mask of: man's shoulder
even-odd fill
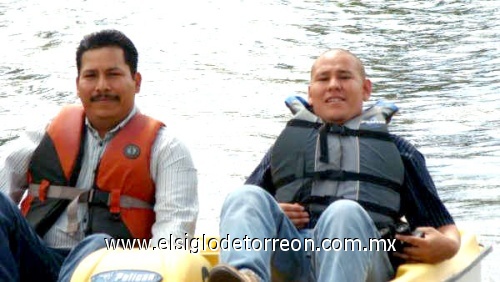
[[[402,137],[398,135],[392,134],[390,134],[390,136],[399,151],[401,156],[408,158],[413,157],[415,153],[420,154],[420,153],[416,147],[409,141]]]
[[[147,112],[149,113],[142,112],[137,106],[135,109],[134,115],[141,115],[151,121],[160,125],[156,134],[155,140],[153,146],[154,151],[159,153],[163,153],[170,154],[174,149],[177,153],[186,154],[190,154],[188,147],[182,139],[175,131],[175,127],[170,127],[164,122],[156,114]]]
[[[165,125],[163,121],[160,119],[150,114],[145,114],[138,111],[133,115],[140,115],[152,121],[154,121],[160,123],[164,126]]]
[[[169,127],[163,126],[158,129],[157,135],[155,139],[154,146],[159,152],[169,153],[170,154],[173,150],[179,154],[186,154],[190,155],[190,151],[187,144],[182,138],[178,136]]]

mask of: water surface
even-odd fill
[[[374,84],[373,100],[384,99],[396,102],[401,110],[393,120],[392,130],[414,143],[424,154],[440,195],[460,226],[473,229],[487,245],[500,244],[500,174],[499,103],[500,73],[500,1],[334,1],[234,1],[178,1],[173,4],[161,1],[65,1],[7,0],[0,3],[0,151],[4,143],[14,139],[26,129],[54,115],[60,105],[77,101],[75,91],[75,49],[83,34],[106,28],[118,28],[133,39],[140,53],[139,69],[143,76],[143,87],[136,100],[142,111],[163,120],[190,148],[199,171],[201,207],[197,233],[218,234],[218,213],[224,196],[244,181],[291,116],[282,102],[288,95],[306,95],[310,67],[315,56],[332,47],[348,48],[361,57]],[[485,260],[484,281],[491,281],[500,276],[497,266],[500,255],[496,250]]]

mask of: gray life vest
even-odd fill
[[[271,171],[273,182],[277,190],[275,196],[278,202],[300,203],[306,206],[312,221],[317,220],[323,211],[336,199],[349,199],[357,201],[370,215],[379,228],[393,223],[399,217],[400,205],[400,191],[404,177],[404,167],[398,150],[388,134],[387,124],[398,108],[392,104],[379,102],[342,126],[323,122],[307,108],[300,109],[289,122],[274,144],[271,155]]]

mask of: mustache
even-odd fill
[[[106,93],[104,94],[99,94],[91,97],[90,100],[92,102],[107,100],[119,100],[119,96],[111,93]]]

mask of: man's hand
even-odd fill
[[[308,212],[306,212],[304,207],[301,205],[297,203],[292,204],[290,203],[279,203],[280,206],[283,211],[298,229],[300,229],[304,227],[309,221],[309,216]]]
[[[455,225],[447,225],[436,229],[432,227],[420,227],[415,230],[425,233],[423,238],[413,236],[396,234],[396,238],[411,245],[404,248],[402,253],[394,253],[395,256],[403,259],[409,262],[438,263],[454,256],[458,252],[460,245],[460,237]]]

